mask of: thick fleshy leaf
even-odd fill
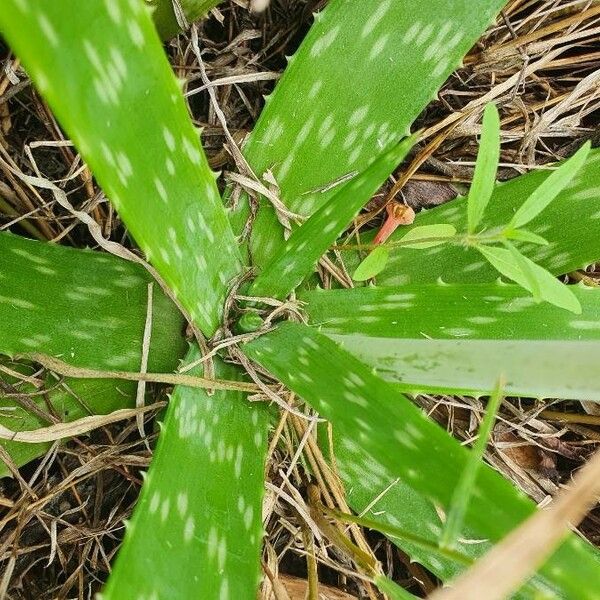
[[[247,344],[244,351],[311,405],[333,425],[338,445],[346,449],[341,461],[336,452],[336,461],[345,477],[358,479],[373,490],[383,491],[399,477],[417,493],[430,499],[444,510],[448,510],[452,493],[468,460],[468,451],[395,389],[372,373],[371,369],[342,349],[336,343],[306,325],[287,323]],[[472,535],[479,539],[497,541],[535,510],[535,506],[490,467],[483,466],[479,472],[474,490],[475,501],[467,509],[465,523]],[[560,597],[593,599],[600,584],[600,562],[596,551],[572,534],[531,583],[539,590],[551,591]],[[459,550],[470,544],[460,541]],[[480,544],[477,549],[482,552],[486,544]],[[404,516],[397,513],[396,518],[401,522]]]
[[[319,209],[299,228],[295,230],[282,248],[274,256],[254,282],[250,292],[256,296],[271,296],[283,299],[311,273],[319,259],[343,232],[358,212],[371,198],[406,155],[414,143],[416,138],[411,136],[384,154],[362,173],[343,185],[326,206]]]
[[[500,123],[498,111],[494,104],[487,104],[484,111],[482,125],[482,131],[473,179],[469,191],[467,200],[468,226],[468,232],[474,233],[482,218],[494,188],[499,160],[500,146]]]
[[[579,316],[546,303],[537,304],[524,290],[515,285],[487,284],[442,285],[437,284],[404,286],[396,288],[364,288],[349,290],[320,290],[303,293],[300,297],[306,304],[305,310],[312,324],[344,345],[349,352],[376,368],[379,375],[399,385],[406,391],[441,391],[445,393],[488,394],[500,377],[504,374],[506,394],[534,397],[555,397],[600,401],[600,383],[593,378],[580,376],[600,361],[600,293],[595,289],[576,286],[572,288],[583,309]]]
[[[212,335],[219,323],[228,283],[239,273],[240,261],[237,246],[222,205],[216,183],[200,145],[199,132],[193,127],[178,85],[165,56],[147,9],[142,1],[120,2],[114,0],[82,2],[67,0],[40,4],[25,0],[5,0],[0,13],[0,29],[65,128],[136,240],[185,308],[206,335]],[[81,23],[94,23],[82,28]]]
[[[331,200],[336,191],[327,187],[352,171],[362,172],[379,155],[408,133],[412,123],[435,95],[444,81],[504,5],[506,0],[479,0],[475,12],[471,2],[463,0],[434,0],[416,3],[409,0],[332,0],[315,18],[315,22],[267,103],[244,149],[245,156],[259,178],[270,169],[278,184],[282,201],[294,212],[308,216]],[[263,267],[284,241],[274,212],[267,202],[263,202],[252,228],[251,252],[254,263]],[[236,216],[236,228],[241,231],[248,215],[247,204],[243,202]]]
[[[564,162],[546,178],[546,179],[525,201],[518,209],[511,220],[510,227],[517,229],[527,224],[545,209],[552,201],[573,179],[585,162],[591,147],[589,140],[570,158]]]
[[[262,534],[262,502],[268,419],[264,406],[250,405],[239,392],[217,391],[210,397],[205,391],[178,386],[171,399],[156,451],[132,519],[109,581],[102,595],[103,600],[129,600],[133,598],[199,598],[210,600],[229,598],[255,600],[259,581]],[[217,375],[236,380],[240,372],[231,366],[217,363]],[[193,350],[189,356],[190,361],[199,357]]]
[[[529,259],[510,248],[506,249],[492,246],[479,246],[478,250],[500,273],[528,290],[534,295],[548,302],[577,314],[581,314],[581,307],[579,301],[570,288],[560,282],[550,273]]]
[[[596,234],[600,219],[600,148],[590,151],[585,164],[568,186],[562,191],[544,211],[532,220],[528,229],[548,240],[549,244],[541,247],[537,244],[515,241],[517,248],[531,259],[554,274],[563,274],[590,264],[600,259],[600,237]],[[476,250],[459,247],[444,246],[427,250],[397,250],[391,254],[389,262],[378,278],[378,284],[389,286],[420,282],[434,282],[440,278],[447,282],[489,282],[497,279],[497,273]],[[550,176],[548,172],[537,171],[516,178],[496,186],[481,225],[489,229],[507,226],[518,207]],[[458,231],[466,231],[466,200],[462,198],[419,214],[413,226],[419,226],[442,222],[454,224]],[[345,253],[346,265],[349,270],[360,261],[359,257]],[[403,232],[396,232],[390,239],[390,243],[399,240]],[[367,243],[374,235],[365,235],[361,237],[361,243]],[[582,222],[590,225],[582,228]]]
[[[73,249],[33,241],[6,233],[0,233],[0,354],[12,356],[37,352],[59,357],[75,366],[113,370],[140,370],[150,276],[139,266],[100,252]],[[88,415],[88,409],[95,414],[105,414],[132,404],[135,393],[135,383],[121,381],[68,379],[68,387],[58,387],[49,396],[57,416],[65,420],[72,420]],[[150,371],[164,372],[172,370],[185,350],[183,335],[183,317],[155,284],[153,294],[153,314],[148,367]],[[16,405],[13,399],[3,398],[0,403],[0,423],[14,431],[32,430],[46,424],[37,416]],[[2,441],[14,461],[19,466],[43,453],[47,445]],[[46,410],[45,400],[37,395],[40,408]],[[9,473],[0,464],[0,477]],[[16,383],[3,374],[7,382]]]

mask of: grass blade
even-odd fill
[[[262,523],[263,472],[267,441],[267,412],[260,406],[250,405],[240,393],[218,391],[211,397],[201,390],[178,386],[170,402],[165,422],[146,481],[111,576],[102,596],[104,600],[129,600],[133,598],[202,598],[207,600],[229,598],[255,600],[259,581]],[[232,379],[239,377],[239,370],[217,362],[217,375]],[[190,362],[199,356],[193,350],[189,357]]]
[[[388,474],[398,477],[419,494],[429,498],[447,511],[450,505],[452,494],[468,461],[468,451],[439,426],[426,418],[410,401],[372,373],[371,369],[340,348],[336,343],[310,328],[299,324],[287,323],[244,346],[246,354],[267,369],[332,423],[339,445],[347,450],[339,469],[348,476],[360,479],[374,490],[389,486]],[[482,466],[478,474],[474,493],[478,501],[468,505],[465,522],[476,538],[497,541],[536,510],[534,504],[518,493],[511,484],[487,466]],[[600,583],[599,560],[594,548],[571,535],[561,549],[542,569],[539,576],[532,583],[537,589],[548,591],[548,587],[560,597],[577,598],[593,598]]]
[[[596,232],[595,226],[581,227],[581,223],[600,224],[600,149],[593,149],[589,154],[582,168],[571,182],[540,215],[531,221],[529,229],[548,240],[549,244],[541,247],[536,243],[516,241],[515,245],[522,253],[555,275],[566,273],[595,262],[600,256],[600,239]],[[465,251],[462,247],[445,247],[422,251],[409,249],[393,252],[385,269],[379,274],[378,285],[392,286],[420,282],[432,283],[441,278],[448,283],[457,282],[491,282],[497,278],[497,272],[473,249]],[[526,198],[532,194],[551,174],[537,170],[496,186],[482,223],[488,229],[505,226]],[[458,231],[466,231],[466,200],[461,198],[439,207],[420,213],[415,220],[413,227],[443,222],[453,224]],[[346,253],[347,266],[350,271],[361,260],[357,255],[352,258]],[[361,236],[361,242],[366,243],[373,238],[375,234]],[[397,232],[389,239],[392,243],[400,238],[402,233]]]
[[[64,358],[76,366],[138,371],[140,366],[149,277],[146,271],[138,266],[106,254],[45,244],[5,233],[0,233],[0,324],[0,354],[11,356],[37,352]],[[120,408],[132,406],[136,384],[122,381],[67,379],[68,387],[60,386],[50,394],[51,405],[62,420],[74,420],[87,415],[86,406],[95,414],[106,414]],[[183,319],[171,301],[157,287],[154,291],[152,331],[150,341],[149,370],[161,372],[173,370],[186,347],[182,335]],[[13,430],[32,430],[48,424],[16,404],[13,398],[1,398],[0,406],[7,411],[0,418],[0,424]],[[47,444],[27,444],[1,441],[15,463],[20,466],[44,452]],[[38,394],[35,398],[42,410],[46,410],[45,399]],[[3,382],[13,384],[17,382],[3,373]],[[2,363],[13,369],[20,367],[6,359]],[[0,463],[0,477],[8,474],[5,466]],[[54,388],[57,380],[52,379],[47,382]],[[32,386],[21,391],[34,391]]]
[[[0,28],[12,47],[22,60],[32,78],[73,140],[139,245],[204,333],[210,336],[218,326],[228,283],[241,269],[238,249],[221,202],[215,180],[200,144],[198,131],[192,125],[180,90],[143,2],[80,2],[65,0],[37,5],[24,0],[6,0],[0,15]],[[82,23],[93,23],[94,27],[80,28]]]
[[[415,142],[415,137],[411,136],[381,156],[364,172],[345,184],[332,198],[328,204],[315,212],[300,228],[294,231],[281,250],[272,259],[255,281],[250,292],[256,296],[272,296],[283,299],[313,271],[318,260],[343,232],[362,207],[366,204],[406,155]]]
[[[591,148],[591,144],[588,140],[572,157],[565,161],[554,171],[550,174],[547,178],[527,199],[519,208],[511,220],[509,227],[516,229],[521,227],[527,224],[546,208],[554,199],[573,179],[584,164]]]
[[[505,390],[507,394],[531,397],[557,397],[600,401],[600,384],[593,378],[581,377],[582,369],[591,369],[600,359],[600,307],[598,290],[576,286],[572,288],[582,307],[582,314],[577,316],[549,304],[538,304],[518,286],[493,283],[456,285],[418,284],[396,288],[363,288],[305,292],[298,297],[306,303],[305,310],[311,323],[332,338],[344,344],[345,349],[377,369],[379,375],[409,391],[438,391],[476,395],[487,394],[501,375],[506,375]]]
[[[484,110],[480,143],[473,178],[467,199],[468,233],[474,233],[483,216],[494,188],[500,153],[500,121],[498,111],[494,104],[487,104]]]
[[[486,407],[485,415],[479,429],[477,438],[473,445],[466,465],[453,492],[450,508],[440,541],[441,547],[454,548],[460,533],[463,529],[465,513],[473,494],[476,479],[495,420],[502,398],[502,382],[499,381]]]
[[[474,12],[470,3],[439,0],[416,4],[408,0],[365,0],[349,4],[347,0],[332,0],[315,18],[315,22],[267,103],[244,149],[248,162],[259,177],[271,169],[279,187],[281,199],[294,212],[308,216],[330,202],[337,189],[325,190],[331,183],[353,171],[363,172],[375,158],[408,133],[412,123],[436,94],[441,85],[504,5],[506,0],[481,0]],[[284,241],[274,212],[268,203],[263,202],[253,226],[250,250],[255,264],[262,267],[277,253]],[[243,203],[235,218],[237,230],[241,231],[248,215],[247,203]]]

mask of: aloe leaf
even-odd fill
[[[412,248],[421,249],[434,247],[446,243],[447,239],[452,237],[456,234],[456,230],[454,226],[449,224],[433,224],[414,228],[401,237],[398,242],[401,248]],[[428,241],[418,241],[424,239]],[[429,241],[428,238],[434,238]]]
[[[583,165],[589,153],[592,144],[588,141],[570,158],[564,162],[554,171],[545,180],[525,201],[516,212],[510,222],[509,227],[516,229],[527,224],[546,208],[552,201],[572,180]]]
[[[193,319],[206,335],[211,335],[219,324],[228,282],[239,272],[240,260],[236,243],[221,202],[214,175],[209,167],[175,79],[143,2],[89,1],[62,0],[41,5],[24,0],[6,0],[0,14],[0,29],[80,151],[140,246]],[[93,23],[93,27],[82,28],[80,23]]]
[[[550,273],[523,255],[516,257],[513,250],[500,248],[492,246],[477,246],[478,251],[503,275],[517,283],[542,299],[548,302],[577,314],[581,313],[581,307],[579,301],[570,288],[561,283]]]
[[[133,598],[197,598],[220,600],[224,598],[255,599],[259,581],[262,540],[262,500],[264,489],[264,464],[267,442],[267,412],[262,406],[250,405],[241,393],[217,390],[212,397],[202,390],[178,386],[171,399],[152,463],[114,568],[102,596],[104,600],[129,600]],[[238,380],[241,372],[231,366],[216,361],[216,375]],[[198,358],[200,353],[193,349],[187,357],[190,362]]]
[[[343,185],[326,206],[319,209],[298,229],[294,231],[286,243],[267,265],[255,281],[250,292],[258,297],[271,295],[277,298],[284,298],[312,272],[318,260],[343,232],[358,212],[369,200],[406,155],[414,143],[416,138],[411,136],[384,154],[362,173]]]
[[[498,111],[494,104],[487,104],[484,110],[479,150],[477,156],[474,174],[467,200],[468,232],[474,233],[482,218],[494,188],[500,153],[500,123]]]
[[[600,258],[600,238],[597,234],[595,223],[600,224],[600,148],[590,151],[584,165],[567,187],[563,189],[547,208],[530,222],[529,230],[548,239],[549,244],[541,247],[534,243],[516,241],[517,248],[529,258],[555,275],[566,273],[592,263]],[[434,282],[441,278],[447,282],[489,282],[497,279],[497,272],[473,249],[466,250],[456,245],[426,250],[407,250],[393,252],[385,269],[378,275],[378,284],[388,286],[420,282]],[[481,225],[487,229],[504,228],[522,203],[549,177],[549,173],[536,171],[496,185]],[[418,214],[414,227],[443,222],[453,224],[459,232],[466,229],[466,206],[463,198]],[[359,257],[346,253],[344,257],[349,270],[359,262]],[[397,231],[388,241],[393,244],[403,235]],[[374,235],[361,236],[361,243],[367,243]],[[591,223],[590,227],[581,227],[581,223]]]
[[[474,12],[469,2],[438,0],[416,3],[407,0],[332,0],[315,18],[315,22],[267,103],[244,149],[244,154],[258,177],[271,170],[278,184],[282,201],[294,212],[307,216],[331,201],[336,189],[327,190],[329,185],[350,172],[362,172],[383,152],[408,133],[412,122],[433,98],[444,81],[503,6],[506,0],[481,0]],[[253,226],[250,252],[256,265],[264,266],[284,242],[274,211],[263,201]],[[241,231],[248,215],[247,204],[243,203],[235,214],[236,229]]]
[[[138,266],[106,254],[40,243],[6,233],[0,233],[0,324],[0,354],[11,356],[37,352],[59,357],[77,366],[136,371],[140,366],[150,278],[145,270]],[[55,388],[48,396],[55,412],[62,420],[74,420],[89,414],[106,414],[134,403],[135,383],[120,381],[67,379],[68,387]],[[185,344],[182,333],[183,319],[178,310],[156,285],[153,295],[153,316],[149,352],[149,371],[172,371],[185,349]],[[3,397],[0,401],[0,424],[16,431],[32,430],[46,424],[37,416],[16,405],[14,399]],[[15,463],[20,466],[43,453],[49,445],[1,441]],[[37,395],[36,400],[43,411],[47,409],[44,399]],[[0,377],[10,384],[18,383],[2,372]],[[5,466],[0,463],[0,477],[9,474]],[[35,391],[32,387],[19,388],[23,392]],[[13,369],[19,368],[7,361],[3,363]],[[50,380],[51,387],[55,387],[56,381]]]
[[[306,326],[294,323],[287,323],[245,345],[244,352],[264,367],[312,406],[333,425],[338,445],[346,450],[341,460],[336,456],[342,474],[359,479],[373,490],[385,490],[393,481],[388,479],[388,473],[401,479],[417,493],[428,498],[445,510],[449,509],[452,493],[468,460],[468,451],[437,424],[424,417],[423,413],[393,387],[373,374],[371,369],[342,349],[334,341]],[[471,532],[479,539],[497,541],[534,511],[536,506],[488,466],[481,466],[474,490],[475,501],[467,507],[465,522]],[[550,588],[561,597],[593,599],[600,584],[599,558],[593,547],[571,535],[558,552],[548,561],[532,584],[546,591]],[[400,522],[404,515],[396,514]],[[468,544],[461,542],[459,549]]]
[[[389,250],[386,245],[381,245],[372,250],[359,265],[355,271],[352,277],[355,281],[364,281],[374,277],[385,268],[385,266],[389,258]]]
[[[146,0],[146,3],[153,9],[152,16],[157,30],[162,39],[167,39],[177,34],[183,25],[181,17],[176,14],[178,3],[186,22],[191,23],[203,16],[220,3],[220,0],[178,0],[176,4],[173,0]],[[118,0],[112,0],[116,4]]]
[[[419,284],[394,288],[364,288],[305,292],[298,297],[306,303],[305,310],[311,323],[336,341],[342,342],[346,350],[377,369],[379,375],[397,384],[407,391],[435,391],[478,395],[489,393],[500,376],[505,375],[505,390],[507,394],[531,397],[554,397],[600,401],[600,383],[593,378],[581,376],[600,360],[600,308],[599,291],[573,285],[573,291],[582,307],[582,315],[576,315],[546,303],[538,304],[519,286],[492,283],[455,285]]]

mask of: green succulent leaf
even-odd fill
[[[570,289],[555,278],[552,274],[521,254],[512,247],[505,249],[492,246],[477,246],[478,250],[501,274],[522,286],[533,294],[548,302],[577,314],[581,314],[581,306],[577,298]]]
[[[555,275],[567,273],[592,263],[600,258],[600,239],[595,228],[600,222],[600,149],[593,149],[589,154],[584,165],[567,187],[562,190],[545,210],[530,222],[528,229],[538,235],[542,235],[550,243],[541,247],[535,243],[515,241],[518,249],[529,258]],[[497,271],[474,249],[467,250],[458,246],[447,246],[425,250],[406,250],[392,254],[386,268],[379,274],[378,285],[389,286],[420,282],[432,283],[441,278],[447,282],[491,282],[497,278]],[[549,176],[548,172],[536,171],[496,185],[483,219],[481,226],[488,230],[499,228],[504,229],[520,206]],[[466,200],[462,198],[421,213],[416,218],[413,227],[443,222],[453,224],[458,231],[466,231]],[[353,257],[348,251],[344,256],[347,268],[351,270],[360,260],[358,254]],[[404,234],[404,227],[402,232],[397,232],[389,239],[390,244],[396,241]],[[361,236],[361,243],[368,243],[375,234]],[[581,223],[589,223],[590,226],[582,227]]]
[[[40,4],[25,0],[6,0],[0,14],[0,29],[26,67],[31,77],[73,140],[139,245],[193,319],[209,337],[218,326],[228,284],[239,272],[241,259],[219,195],[215,180],[200,144],[199,133],[192,125],[180,90],[143,2],[93,1],[83,3],[69,0]],[[93,27],[80,27],[81,23],[93,23]]]
[[[482,218],[491,196],[494,188],[500,153],[500,121],[498,111],[495,104],[487,104],[483,112],[482,130],[479,149],[476,162],[474,175],[467,199],[468,231],[474,233]]]
[[[385,268],[385,266],[389,258],[389,248],[385,245],[380,245],[372,250],[363,260],[356,269],[352,277],[356,281],[364,281],[374,277]]]
[[[449,509],[452,494],[468,461],[469,452],[390,385],[373,374],[370,368],[339,347],[335,342],[307,326],[293,323],[287,323],[245,345],[244,352],[264,367],[312,406],[333,425],[337,444],[346,450],[341,459],[335,453],[342,477],[361,481],[379,494],[399,478],[417,493],[430,499],[444,510]],[[483,465],[479,471],[473,493],[477,501],[469,504],[464,522],[475,537],[496,542],[535,510],[535,505],[517,492],[511,484],[489,467]],[[600,584],[599,559],[593,548],[571,535],[556,554],[548,561],[531,585],[547,592],[549,588],[560,597],[593,599]],[[461,542],[459,548],[469,545]],[[477,550],[484,551],[483,544]]]
[[[506,394],[530,397],[554,397],[600,401],[600,384],[593,378],[580,376],[600,360],[600,303],[598,290],[576,286],[573,291],[582,307],[582,315],[576,315],[547,303],[538,304],[522,289],[514,285],[492,283],[459,285],[419,284],[394,288],[357,288],[350,290],[319,290],[300,294],[310,323],[343,345],[349,352],[376,368],[379,375],[397,384],[405,391],[431,391],[475,395],[488,394],[501,376],[505,376]]]
[[[411,124],[436,94],[441,85],[504,5],[506,0],[480,0],[474,12],[470,2],[438,0],[416,4],[408,0],[332,0],[315,18],[314,23],[268,101],[244,149],[244,154],[259,178],[270,169],[278,184],[282,201],[294,212],[307,216],[331,201],[336,189],[326,189],[334,182],[353,171],[363,172],[379,155],[409,133]],[[284,242],[274,211],[265,200],[262,204],[253,225],[250,243],[253,262],[262,268]],[[234,217],[237,230],[242,231],[249,213],[247,203],[241,203]],[[364,58],[356,61],[359,52]]]
[[[456,228],[450,224],[433,224],[413,228],[398,240],[400,248],[405,248],[422,249],[434,247],[446,243],[448,238],[452,238],[456,233]],[[426,241],[418,241],[420,240],[428,240]]]
[[[519,208],[511,220],[509,226],[515,229],[519,228],[527,224],[546,208],[554,199],[572,180],[585,163],[590,151],[591,143],[588,141],[570,158],[564,162],[549,175],[546,179],[527,199]]]
[[[80,367],[135,371],[140,369],[150,278],[143,268],[110,255],[84,250],[78,250],[33,241],[6,233],[0,233],[0,324],[0,353],[6,356],[27,355],[33,352],[52,355]],[[132,405],[135,394],[135,382],[68,379],[67,386],[61,386],[50,393],[50,401],[56,414],[63,420],[74,420],[91,414],[104,414]],[[163,372],[172,370],[185,350],[185,343],[182,335],[183,319],[177,309],[158,287],[154,285],[152,310],[153,314],[148,363],[149,371]],[[1,398],[0,403],[0,424],[15,431],[33,430],[48,423],[16,404],[13,398]],[[20,466],[44,452],[48,444],[31,444],[1,441],[15,463]],[[47,408],[43,397],[37,395],[35,399],[42,411]],[[6,467],[0,463],[0,477],[8,474]],[[16,381],[2,374],[6,382],[17,385]],[[13,369],[18,368],[7,359],[2,362]],[[51,387],[55,388],[56,380],[51,380]]]
[[[255,281],[250,292],[257,296],[271,295],[277,298],[284,298],[304,280],[312,272],[317,261],[343,232],[362,207],[366,204],[406,155],[415,142],[415,137],[411,136],[384,154],[362,173],[343,185],[327,205],[316,211],[301,227],[294,231],[286,243],[268,264]]]
[[[165,422],[151,466],[111,576],[102,596],[104,600],[129,600],[133,598],[197,598],[220,600],[224,598],[255,600],[260,576],[260,557],[262,542],[262,501],[264,490],[264,465],[267,443],[267,413],[262,407],[249,404],[240,392],[216,391],[212,397],[202,390],[178,386],[170,401]],[[238,379],[240,371],[217,361],[217,375],[230,379]],[[188,357],[190,362],[200,355],[192,350]]]

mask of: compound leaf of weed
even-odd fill
[[[285,244],[258,276],[251,289],[251,293],[257,296],[272,296],[283,299],[312,272],[318,260],[343,232],[361,208],[366,204],[406,155],[414,143],[416,139],[413,135],[385,153],[363,172],[344,184],[326,206],[319,209],[299,228],[295,230]]]
[[[204,333],[210,336],[218,326],[228,284],[238,273],[241,262],[237,245],[221,202],[215,179],[200,144],[199,133],[192,124],[180,90],[143,2],[92,1],[84,3],[68,0],[40,4],[24,0],[6,0],[0,13],[0,28],[75,144],[145,254]],[[94,23],[89,27],[81,28],[81,23]]]
[[[385,268],[385,266],[389,258],[389,248],[385,245],[380,245],[372,250],[363,260],[356,269],[352,277],[354,281],[364,281],[374,277]]]
[[[339,347],[334,341],[305,325],[289,322],[245,345],[244,352],[264,367],[308,403],[332,424],[339,445],[345,449],[342,461],[337,461],[343,478],[359,479],[373,490],[384,490],[394,482],[387,477],[400,478],[417,493],[430,499],[444,510],[448,509],[453,491],[468,460],[468,451],[436,423],[426,418],[422,412],[392,386],[375,375],[370,368]],[[498,473],[483,464],[477,476],[475,492],[478,501],[469,504],[465,517],[465,525],[477,539],[497,541],[534,511],[536,507]],[[570,535],[560,550],[544,566],[533,582],[539,589],[550,588],[560,596],[593,598],[600,583],[600,570],[597,556],[593,547]],[[395,514],[400,523],[403,514]]]
[[[509,252],[515,265],[521,273],[523,277],[528,283],[528,288],[536,302],[540,302],[542,299],[540,285],[530,265],[531,261],[528,262],[526,258],[517,250],[515,246],[506,240],[505,240],[504,245]]]
[[[500,146],[500,123],[498,111],[495,104],[489,103],[484,109],[480,142],[473,178],[467,199],[468,233],[474,233],[482,218],[494,188],[499,160]]]
[[[521,252],[553,274],[560,275],[586,266],[600,259],[600,237],[597,233],[600,217],[600,149],[592,149],[579,172],[545,210],[529,223],[528,230],[547,239],[549,243],[543,246],[531,242],[515,240],[515,244]],[[432,283],[441,278],[446,282],[491,282],[497,278],[497,271],[473,249],[466,250],[456,245],[447,245],[443,247],[420,250],[408,250],[393,253],[385,269],[379,274],[378,285],[392,286],[420,282]],[[547,171],[535,171],[496,185],[481,225],[486,229],[505,228],[519,207],[550,175]],[[453,224],[458,231],[466,231],[466,199],[460,198],[449,203],[418,214],[413,227],[443,222]],[[358,253],[345,252],[344,257],[347,269],[352,270],[361,261]],[[402,232],[395,232],[390,239],[390,244],[396,241],[404,234],[404,227]],[[361,243],[368,243],[375,235],[361,235]],[[590,226],[582,227],[587,222]]]
[[[262,500],[264,492],[264,465],[267,441],[267,414],[263,407],[249,404],[240,392],[217,391],[211,397],[203,390],[178,386],[170,400],[164,426],[138,502],[110,578],[102,596],[103,600],[129,600],[133,598],[198,598],[219,600],[223,598],[255,600],[259,581],[262,538]],[[216,361],[216,375],[231,379],[239,378],[240,370]],[[192,350],[188,356],[189,363],[199,357],[198,351]]]
[[[546,246],[550,243],[545,238],[534,233],[528,230],[522,229],[508,229],[502,232],[506,239],[514,240],[526,243],[529,243],[539,245]]]
[[[549,272],[521,254],[521,259],[517,262],[513,253],[510,249],[482,245],[477,247],[478,251],[503,275],[520,285],[534,294],[537,290],[543,300],[577,314],[581,313],[581,307],[577,298],[570,289],[559,281]],[[536,285],[531,282],[532,278]]]
[[[527,224],[546,208],[556,197],[573,179],[585,163],[590,151],[591,143],[588,141],[571,157],[555,169],[540,186],[536,188],[533,192],[517,210],[510,222],[509,227],[516,229]]]
[[[450,224],[433,224],[413,228],[398,240],[400,249],[404,248],[423,249],[438,246],[447,242],[448,238],[452,238],[456,233],[456,228]]]

